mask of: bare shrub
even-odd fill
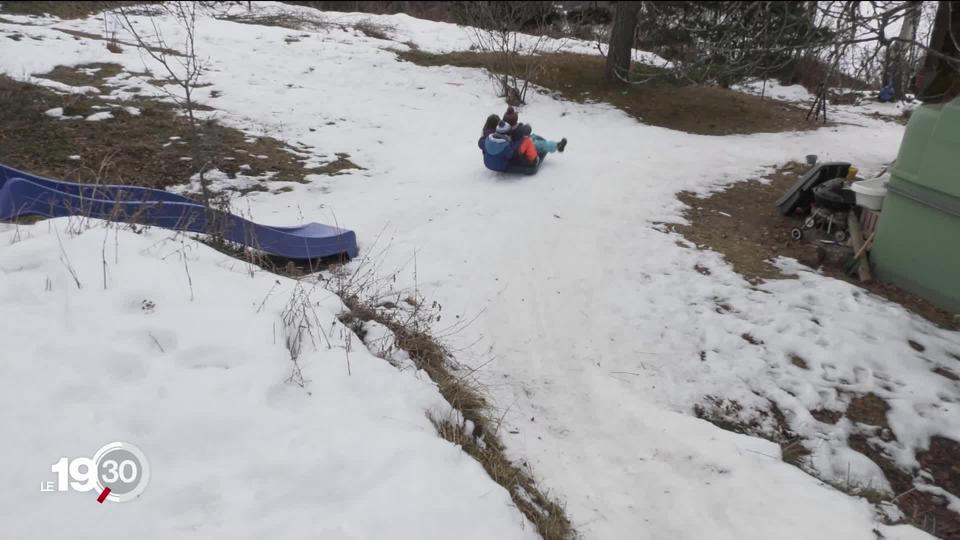
[[[525,103],[530,82],[542,68],[538,62],[524,61],[544,52],[557,52],[563,45],[562,41],[555,51],[547,51],[548,37],[552,7],[548,2],[522,2],[512,1],[500,2],[481,1],[459,3],[460,19],[470,26],[471,38],[475,49],[495,53],[499,58],[498,63],[504,67],[503,71],[489,74],[498,86],[499,95],[505,98],[508,104],[516,106]]]
[[[128,7],[121,7],[116,10],[117,19],[125,31],[132,36],[141,54],[145,54],[162,67],[171,81],[179,88],[179,92],[166,92],[182,109],[189,122],[191,133],[190,143],[193,162],[197,166],[205,205],[210,206],[210,194],[204,174],[212,161],[205,148],[202,130],[195,113],[198,109],[194,94],[199,85],[200,79],[206,69],[207,61],[198,56],[196,48],[197,39],[196,23],[201,7],[199,1],[161,3],[160,13],[173,18],[183,33],[183,41],[181,50],[172,49],[168,44],[153,14],[148,17],[149,28],[142,29]]]

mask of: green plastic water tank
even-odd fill
[[[891,177],[880,217],[871,259],[878,277],[916,294],[954,313],[960,313],[960,97],[946,104],[920,106],[913,113],[906,129],[896,162],[891,170]]]

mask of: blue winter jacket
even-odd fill
[[[482,146],[485,166],[489,169],[500,172],[507,172],[511,160],[520,144],[521,140],[512,141],[510,137],[505,135],[494,133],[479,141]]]

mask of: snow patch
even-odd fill
[[[73,95],[94,94],[100,94],[100,90],[98,88],[90,86],[74,86],[44,78],[30,77],[27,82],[47,88],[61,93],[65,93]]]
[[[114,118],[112,112],[108,111],[104,111],[102,112],[98,112],[88,116],[84,119],[87,121],[93,121],[91,122],[101,121]]]

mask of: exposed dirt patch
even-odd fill
[[[64,19],[71,19],[84,18],[104,10],[153,3],[153,2],[111,1],[4,1],[0,7],[0,13],[6,13],[24,15],[40,15],[49,14]]]
[[[833,411],[825,409],[818,409],[810,411],[810,412],[813,417],[820,422],[832,425],[836,424],[843,416],[843,413],[838,411]]]
[[[57,66],[49,72],[37,76],[66,84],[72,86],[90,86],[98,88],[102,91],[106,89],[105,79],[116,76],[123,71],[123,67],[115,63],[89,63],[75,66]]]
[[[268,15],[252,15],[242,14],[230,15],[222,17],[223,20],[244,24],[248,24],[260,26],[270,26],[303,31],[312,30],[314,31],[334,26],[339,26],[324,20],[312,18],[303,14],[290,12]]]
[[[349,154],[345,153],[336,153],[336,159],[316,168],[311,169],[311,172],[317,174],[323,174],[331,176],[342,174],[351,169],[360,170],[366,170],[353,162],[349,158]]]
[[[934,368],[932,371],[937,374],[946,378],[953,381],[960,381],[960,376],[945,368],[941,367]]]
[[[942,488],[954,495],[960,497],[960,455],[960,443],[951,439],[939,436],[931,437],[929,449],[923,452],[918,452],[917,459],[923,469],[930,471],[937,486]]]
[[[913,340],[908,340],[908,343],[911,348],[918,352],[923,352],[927,349],[926,348],[925,346]]]
[[[367,19],[369,20],[362,20],[354,24],[353,27],[358,31],[368,37],[381,40],[392,41],[389,32],[395,29],[390,26],[376,23],[374,21]]]
[[[865,284],[848,277],[838,265],[820,264],[825,255],[814,243],[804,241],[796,242],[789,237],[791,229],[800,225],[800,219],[781,216],[774,205],[776,201],[805,170],[805,166],[794,161],[779,168],[768,176],[768,183],[752,180],[737,183],[704,199],[687,192],[679,193],[678,198],[689,207],[684,214],[690,225],[676,225],[671,227],[699,247],[706,247],[722,254],[737,272],[753,283],[768,279],[782,279],[791,277],[780,272],[770,261],[778,256],[792,258],[831,277],[846,280],[900,305],[941,327],[949,329],[960,329],[960,321],[952,314],[924,300],[897,287],[875,280]]]
[[[914,474],[910,471],[903,471],[878,447],[873,445],[864,430],[857,430],[848,439],[848,446],[878,464],[891,485],[894,495],[870,487],[843,482],[828,482],[837,489],[853,496],[862,497],[871,503],[890,502],[897,505],[905,516],[904,521],[941,538],[960,539],[960,514],[948,510],[946,498],[914,489]],[[810,452],[802,443],[802,439],[790,430],[784,415],[772,401],[769,409],[750,416],[750,420],[744,420],[743,409],[738,402],[707,395],[703,403],[694,406],[695,415],[725,430],[761,437],[779,444],[783,460],[810,473],[806,459]],[[960,443],[941,437],[932,437],[929,450],[917,453],[917,458],[924,470],[929,471],[935,485],[960,496]],[[857,397],[851,404],[846,414],[853,420],[877,426],[886,426],[886,403],[874,394]],[[820,422],[835,424],[845,413],[820,409],[810,412]]]
[[[890,483],[893,490],[897,495],[892,500],[905,515],[905,521],[940,538],[953,540],[960,539],[960,515],[948,509],[945,500],[932,494],[915,489],[913,476],[899,469],[890,458],[879,449],[870,444],[863,434],[854,434],[847,439],[850,448],[863,454],[879,466]],[[918,460],[933,465],[939,472],[931,472],[935,478],[942,475],[957,463],[959,454],[955,442],[949,441],[953,444],[946,447],[937,446],[937,450],[918,455]],[[943,438],[935,437],[930,441],[933,449],[934,440]]]
[[[703,404],[694,404],[693,411],[696,417],[707,421],[724,430],[755,436],[774,442],[780,446],[782,460],[800,467],[811,452],[802,444],[802,439],[791,430],[784,414],[774,401],[769,401],[769,410],[760,411],[748,421],[744,421],[741,414],[743,407],[739,402],[712,396],[706,396]],[[773,423],[772,429],[764,423]]]
[[[97,34],[71,29],[56,27],[51,27],[52,29],[72,36],[78,40],[82,39],[103,41],[107,43],[106,47],[113,52],[121,45],[128,46],[135,49],[139,46],[135,43],[106,37]],[[181,52],[174,49],[152,46],[146,47],[155,52],[162,53],[171,56],[185,56]]]
[[[82,182],[100,181],[141,185],[159,188],[185,183],[199,168],[191,161],[188,141],[191,136],[189,124],[172,105],[149,100],[131,100],[122,104],[139,108],[140,116],[131,115],[122,107],[111,108],[107,101],[85,96],[64,96],[38,86],[22,83],[0,76],[0,161],[13,167],[44,176]],[[250,136],[240,131],[207,121],[202,127],[205,153],[211,157],[212,166],[224,170],[256,175],[273,172],[272,180],[304,181],[304,176],[312,172],[291,149],[275,139]],[[114,118],[98,122],[59,119],[44,114],[49,110],[62,107],[65,115],[86,115],[99,111],[110,111]]]
[[[737,272],[754,282],[764,279],[781,279],[785,277],[770,261],[777,256],[791,257],[811,266],[817,266],[816,250],[803,243],[793,241],[789,235],[792,221],[779,215],[774,204],[802,170],[800,163],[791,162],[772,174],[767,184],[756,181],[740,182],[705,199],[688,192],[679,193],[678,198],[689,207],[685,216],[691,225],[676,225],[675,230],[694,243],[721,252]]]
[[[886,401],[872,393],[852,398],[845,415],[853,421],[874,426],[878,426],[884,428],[889,428],[886,416],[889,406]]]
[[[802,369],[808,370],[809,366],[806,360],[802,357],[793,353],[790,357],[790,360],[793,365]]]
[[[804,130],[823,126],[805,120],[806,111],[789,104],[712,86],[688,85],[659,78],[650,83],[634,85],[625,88],[608,86],[603,77],[605,59],[598,56],[566,54],[546,54],[520,60],[521,71],[526,72],[525,62],[534,62],[538,67],[531,81],[572,101],[583,102],[602,101],[612,104],[645,123],[697,134],[717,135]],[[443,54],[433,54],[418,50],[397,52],[400,59],[426,66],[451,65],[455,66],[485,68],[493,72],[503,73],[508,68],[500,56],[490,53],[462,52]],[[654,72],[655,68],[635,64],[634,70]]]

